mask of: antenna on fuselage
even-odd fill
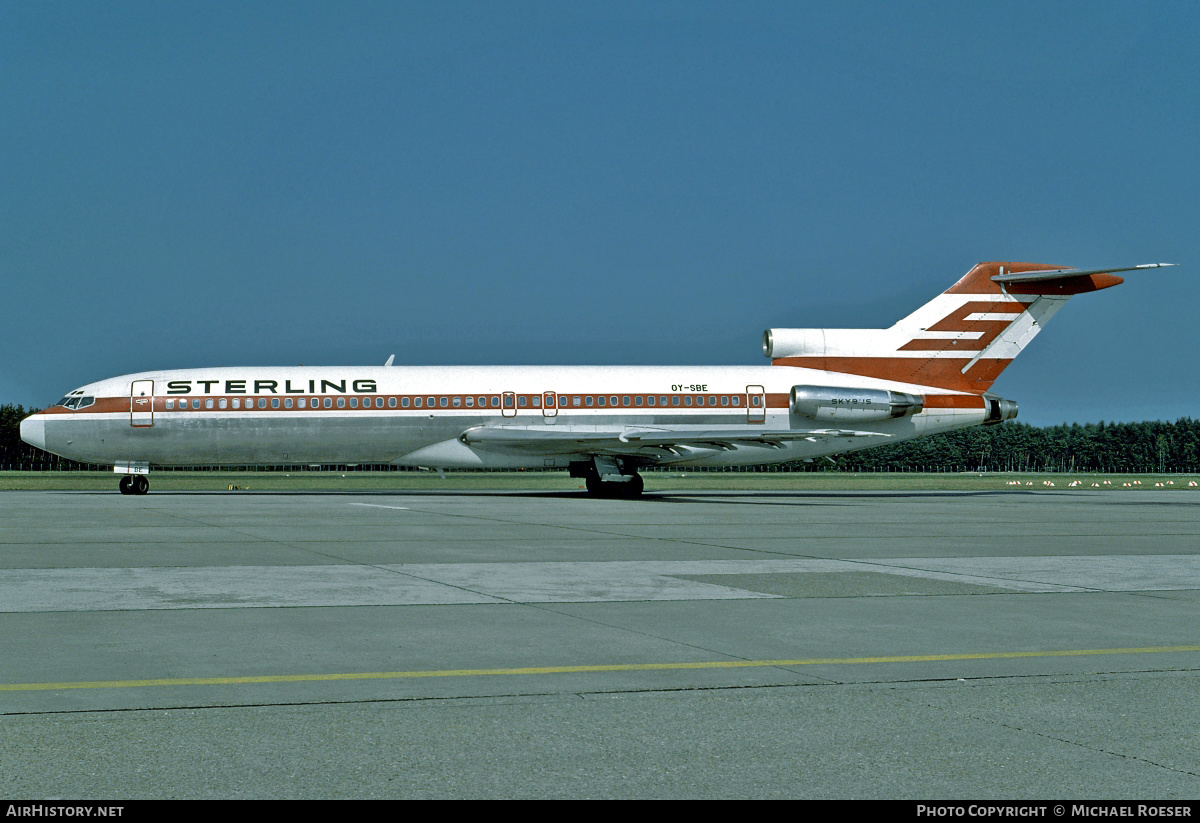
[[[395,357],[392,353],[384,364],[384,366],[392,366]]]

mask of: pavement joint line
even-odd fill
[[[0,684],[0,692],[56,691],[78,689],[135,688],[161,686],[226,685],[432,678],[449,677],[556,674],[781,667],[820,665],[849,665],[1068,657],[1193,652],[1200,651],[1200,645],[1125,648],[968,653],[840,658],[819,658],[682,662],[578,665],[508,668],[279,675],[237,676],[127,680]]]

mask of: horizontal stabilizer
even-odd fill
[[[1172,263],[1150,263],[1129,267],[1098,269],[1080,269],[1068,268],[1049,270],[1004,272],[1002,267],[1001,273],[990,278],[993,282],[1002,283],[1015,283],[1062,279],[1075,277],[1159,268],[1177,265]]]

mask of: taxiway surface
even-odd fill
[[[632,797],[1195,798],[1200,788],[1200,493],[1184,491],[671,493],[631,501],[595,500],[573,493],[152,494],[8,492],[0,502],[0,795],[30,797]]]

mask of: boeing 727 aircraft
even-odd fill
[[[814,458],[1017,417],[1017,404],[989,392],[995,379],[1071,296],[1123,283],[1114,273],[1173,264],[1090,270],[1040,264],[993,262],[979,264],[941,295],[887,329],[770,329],[762,336],[769,367],[392,367],[299,367],[238,367],[153,371],[111,378],[83,386],[20,424],[25,442],[75,461],[114,465],[123,494],[146,494],[150,467],[196,465],[389,464],[433,468],[567,468],[593,495],[633,497],[642,492],[641,467],[758,465]]]

